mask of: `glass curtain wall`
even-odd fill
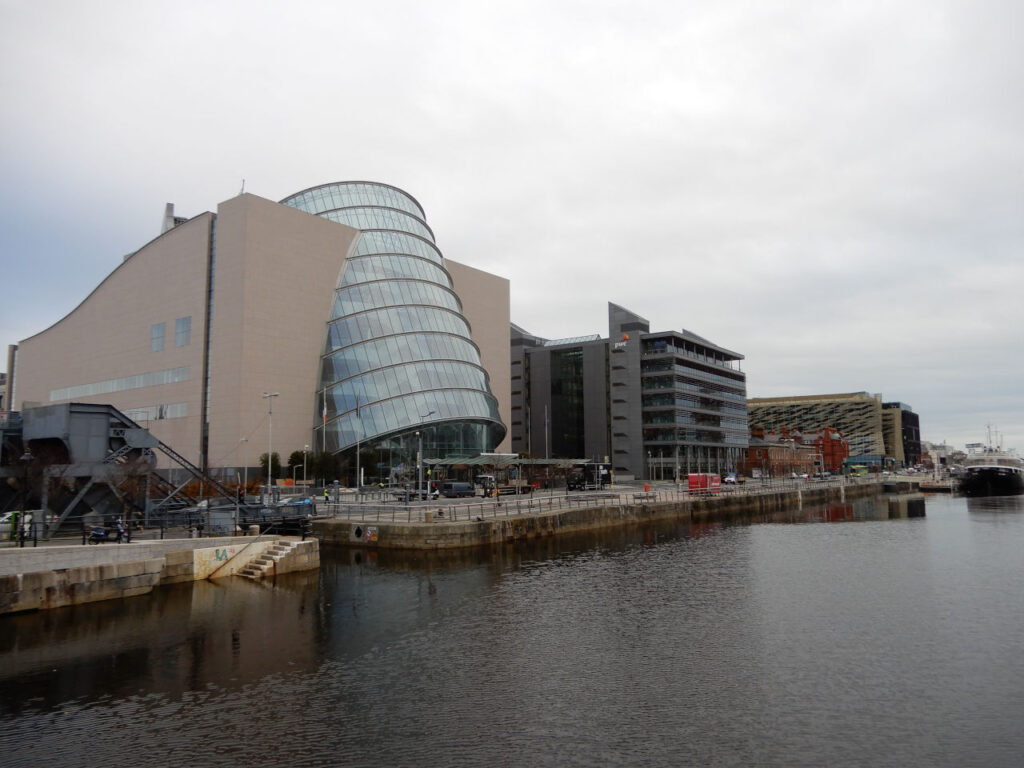
[[[317,443],[333,453],[353,451],[357,444],[372,466],[363,465],[368,480],[408,479],[421,438],[425,458],[475,455],[493,449],[506,434],[489,382],[440,253],[419,203],[398,188],[370,182],[342,182],[311,188],[280,202],[363,231],[338,280],[332,314],[328,320],[316,408],[319,422]]]
[[[667,480],[694,472],[722,473],[735,470],[737,463],[745,456],[749,432],[747,414],[745,376],[732,367],[733,358],[698,344],[687,343],[678,338],[644,340],[642,368],[643,392],[643,436],[648,466],[648,477]]]

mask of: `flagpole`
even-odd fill
[[[356,410],[357,422],[359,422],[360,429],[357,433],[356,456],[356,481],[357,503],[359,500],[359,496],[361,488],[360,446],[361,438],[361,422],[359,408],[359,395],[356,393]]]

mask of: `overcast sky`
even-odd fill
[[[166,201],[181,215],[194,216],[245,190],[272,200],[329,181],[365,179],[395,184],[419,199],[445,256],[511,279],[513,322],[547,339],[606,332],[608,300],[648,318],[654,331],[686,328],[743,355],[750,397],[865,391],[910,404],[920,416],[923,439],[956,445],[985,439],[989,423],[1008,446],[1024,450],[1024,44],[1024,6],[1017,0],[871,2],[516,0],[329,2],[65,2],[0,0],[0,250],[3,256],[0,345],[40,332],[72,310],[122,259],[157,235]]]

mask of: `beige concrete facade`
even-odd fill
[[[121,410],[185,403],[187,416],[141,423],[192,462],[198,462],[201,429],[208,253],[213,216],[207,212],[150,242],[123,262],[72,311],[50,328],[19,343],[16,357],[17,409],[60,402],[111,403]],[[96,394],[76,394],[67,398],[51,399],[51,392],[63,388],[90,384],[184,367],[188,369],[187,379],[178,382]],[[175,320],[191,317],[190,342],[183,346],[175,346]],[[151,326],[165,323],[165,342],[162,351],[150,351]]]
[[[211,362],[209,462],[211,466],[255,466],[269,446],[268,402],[263,392],[279,392],[273,400],[273,450],[284,459],[292,452],[312,443],[312,431],[319,415],[314,395],[318,388],[320,355],[324,347],[325,321],[329,317],[334,291],[348,254],[359,238],[358,230],[245,193],[218,206],[218,222]]]
[[[447,259],[445,265],[451,276],[455,290],[462,303],[463,313],[470,325],[473,340],[480,349],[482,364],[489,373],[491,390],[498,402],[500,417],[506,426],[511,424],[511,369],[509,351],[510,285],[508,279]],[[503,453],[509,452],[511,443],[511,429],[494,451]]]

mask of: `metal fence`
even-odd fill
[[[468,502],[442,500],[405,502],[401,501],[382,501],[378,498],[360,501],[318,503],[318,516],[336,517],[371,522],[480,521],[520,515],[532,515],[574,508],[590,508],[608,506],[628,506],[671,501],[682,502],[712,496],[707,492],[691,492],[681,485],[652,484],[649,491],[640,486],[618,487],[611,490],[566,494],[558,492],[499,497]],[[717,497],[752,496],[790,491],[878,483],[876,478],[854,479],[838,477],[821,480],[779,479],[765,482],[755,481],[740,485],[723,485]]]

